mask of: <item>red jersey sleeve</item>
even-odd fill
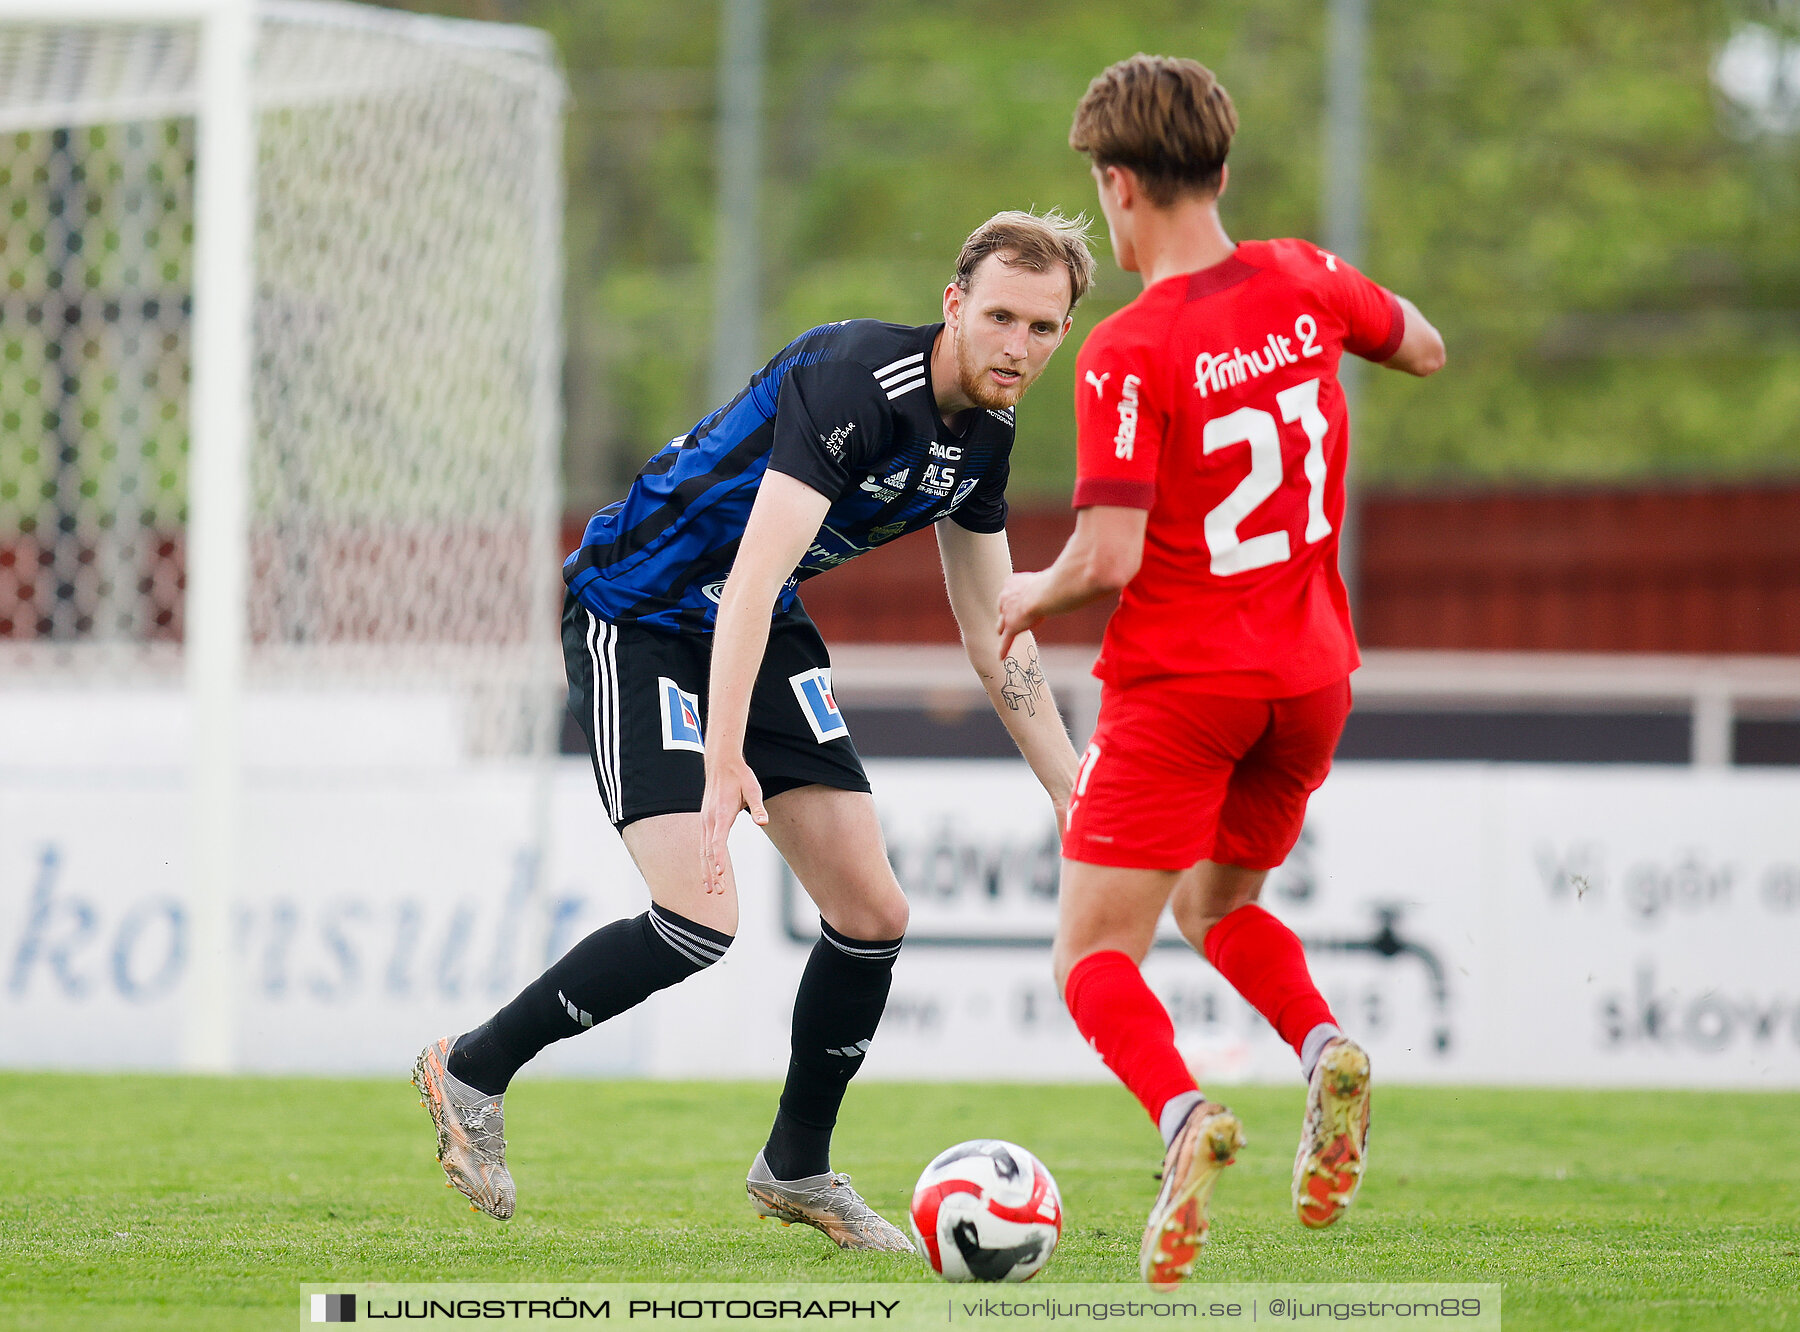
[[[1404,335],[1405,318],[1397,297],[1337,256],[1321,250],[1316,252],[1324,270],[1318,286],[1332,309],[1343,319],[1346,330],[1343,344],[1346,350],[1375,362],[1385,361],[1396,352]]]
[[[1155,503],[1157,470],[1168,421],[1165,394],[1157,381],[1151,350],[1108,323],[1097,328],[1080,350],[1076,367],[1077,475],[1072,504],[1074,508],[1108,506],[1150,509]]]

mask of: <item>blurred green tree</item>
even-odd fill
[[[1800,54],[1795,8],[1780,1],[1538,0],[1421,6],[1371,0],[1366,269],[1417,301],[1446,333],[1451,367],[1427,387],[1390,374],[1369,376],[1356,428],[1362,477],[1383,486],[1800,473],[1800,135],[1754,125],[1715,88],[1714,61],[1751,23]],[[1002,11],[932,0],[892,6],[836,0],[769,0],[762,344],[771,351],[811,324],[850,316],[928,322],[961,237],[992,211],[1019,205],[1093,211],[1091,182],[1065,140],[1073,104],[1100,67],[1140,49],[1195,56],[1219,71],[1242,115],[1224,218],[1237,236],[1318,233],[1324,0],[1222,0],[1202,7],[1165,0],[1050,0]],[[554,33],[569,71],[569,501],[577,509],[606,501],[647,453],[701,415],[710,334],[717,0],[433,0],[411,7],[539,25]],[[1015,482],[1023,493],[1065,495],[1072,472],[1071,349],[1066,349],[1021,411]],[[1074,340],[1136,293],[1136,279],[1113,268],[1101,234],[1102,281],[1078,314]]]

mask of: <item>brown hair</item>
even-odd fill
[[[957,260],[955,283],[965,291],[969,289],[974,269],[987,257],[994,254],[1002,264],[1046,273],[1054,263],[1063,265],[1069,274],[1071,311],[1092,285],[1096,266],[1088,245],[1089,221],[1084,215],[1070,218],[1053,209],[1043,214],[1013,210],[996,214],[978,227],[966,240]]]
[[[1231,98],[1209,69],[1193,60],[1138,54],[1112,65],[1092,81],[1076,110],[1068,142],[1074,150],[1088,154],[1095,166],[1132,169],[1151,202],[1165,208],[1186,192],[1216,194],[1238,119]]]

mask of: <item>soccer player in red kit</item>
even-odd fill
[[[1136,55],[1095,78],[1077,110],[1069,142],[1089,157],[1119,266],[1143,275],[1142,296],[1095,327],[1077,359],[1077,528],[1051,569],[1012,576],[998,602],[1002,639],[1110,593],[1121,592],[1094,671],[1104,683],[1101,714],[1067,813],[1055,973],[1076,1026],[1144,1105],[1166,1140],[1163,1183],[1146,1228],[1140,1266],[1147,1281],[1166,1290],[1187,1274],[1205,1236],[1211,1187],[1244,1141],[1237,1117],[1204,1097],[1175,1046],[1172,1022],[1138,970],[1166,904],[1186,937],[1297,1052],[1310,1091],[1292,1193],[1301,1222],[1327,1226],[1350,1204],[1361,1178],[1368,1121],[1369,1057],[1341,1031],[1310,976],[1299,939],[1256,901],[1268,871],[1283,861],[1300,835],[1307,798],[1324,780],[1351,701],[1348,677],[1359,661],[1338,560],[1349,425],[1336,367],[1345,351],[1423,377],[1443,364],[1442,339],[1416,309],[1319,247],[1297,240],[1232,242],[1218,218],[1236,110],[1210,71],[1193,61]]]

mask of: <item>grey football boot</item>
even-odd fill
[[[815,1227],[844,1249],[914,1253],[913,1243],[898,1229],[877,1214],[853,1188],[848,1174],[830,1172],[790,1181],[776,1181],[763,1154],[759,1150],[746,1181],[747,1192],[759,1217],[781,1220],[786,1225],[799,1223]]]
[[[502,1095],[487,1095],[450,1074],[445,1064],[453,1045],[450,1037],[428,1045],[415,1062],[412,1081],[435,1123],[438,1141],[437,1157],[447,1176],[447,1187],[454,1187],[470,1200],[471,1206],[503,1221],[514,1215],[516,1188],[504,1160]]]

